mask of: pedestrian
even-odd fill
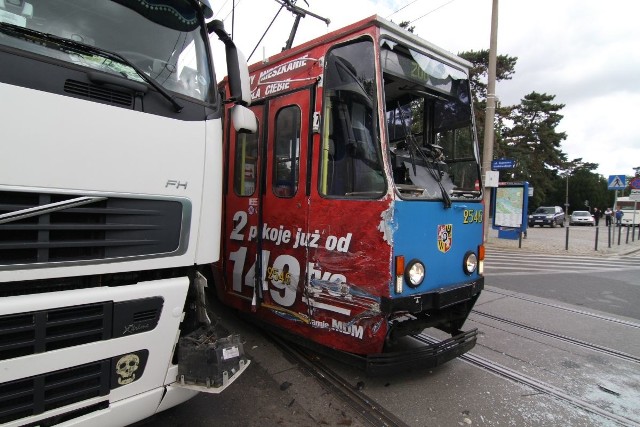
[[[599,220],[601,215],[601,211],[596,207],[595,206],[593,214],[595,221],[595,226],[598,226],[599,224]]]
[[[621,206],[618,206],[616,211],[615,212],[616,224],[617,226],[621,226],[621,224],[622,218],[624,214],[620,207]]]
[[[605,217],[605,224],[607,227],[611,226],[612,220],[612,209],[609,207],[608,206],[604,213]]]

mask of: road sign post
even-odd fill
[[[626,187],[626,176],[624,175],[610,175],[608,179],[608,189],[611,190],[624,190]]]
[[[491,165],[492,170],[511,169],[515,167],[516,163],[517,162],[513,159],[502,158],[500,159],[492,160]]]
[[[610,175],[608,179],[608,190],[615,190],[614,202],[613,209],[615,212],[617,202],[618,194],[618,190],[624,190],[626,187],[626,175]]]

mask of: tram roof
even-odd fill
[[[252,64],[249,68],[250,73],[254,72],[262,68],[269,67],[289,57],[296,56],[317,46],[332,42],[339,39],[349,38],[350,35],[355,35],[368,28],[375,27],[380,28],[381,34],[405,43],[419,50],[427,50],[431,53],[441,57],[446,62],[453,63],[465,68],[469,68],[473,65],[466,60],[404,29],[398,25],[377,15],[373,15],[345,27],[338,29],[277,54],[259,62]]]

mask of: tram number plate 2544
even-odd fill
[[[484,222],[483,221],[483,210],[479,210],[467,209],[468,210],[464,210],[463,214],[464,216],[463,220],[463,224],[480,223]]]

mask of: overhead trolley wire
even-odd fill
[[[275,20],[284,7],[284,3],[283,5],[282,3],[280,8],[267,28],[260,39],[247,59],[247,62],[251,58],[253,54],[260,44],[273,24]]]
[[[404,9],[419,0],[412,0],[414,1],[410,1],[409,3],[395,11],[391,14],[386,17],[386,19],[389,19],[390,17]]]
[[[222,21],[226,20],[229,16],[235,9],[240,3],[243,0],[238,0],[237,3],[235,3],[231,11],[228,12],[226,16],[222,19]]]
[[[438,10],[451,3],[455,1],[456,0],[451,0],[447,2],[436,8],[417,18],[409,22],[408,24],[410,24],[414,23],[420,19]]]
[[[215,14],[216,17],[222,10],[228,1],[229,0],[225,0],[218,11]]]

